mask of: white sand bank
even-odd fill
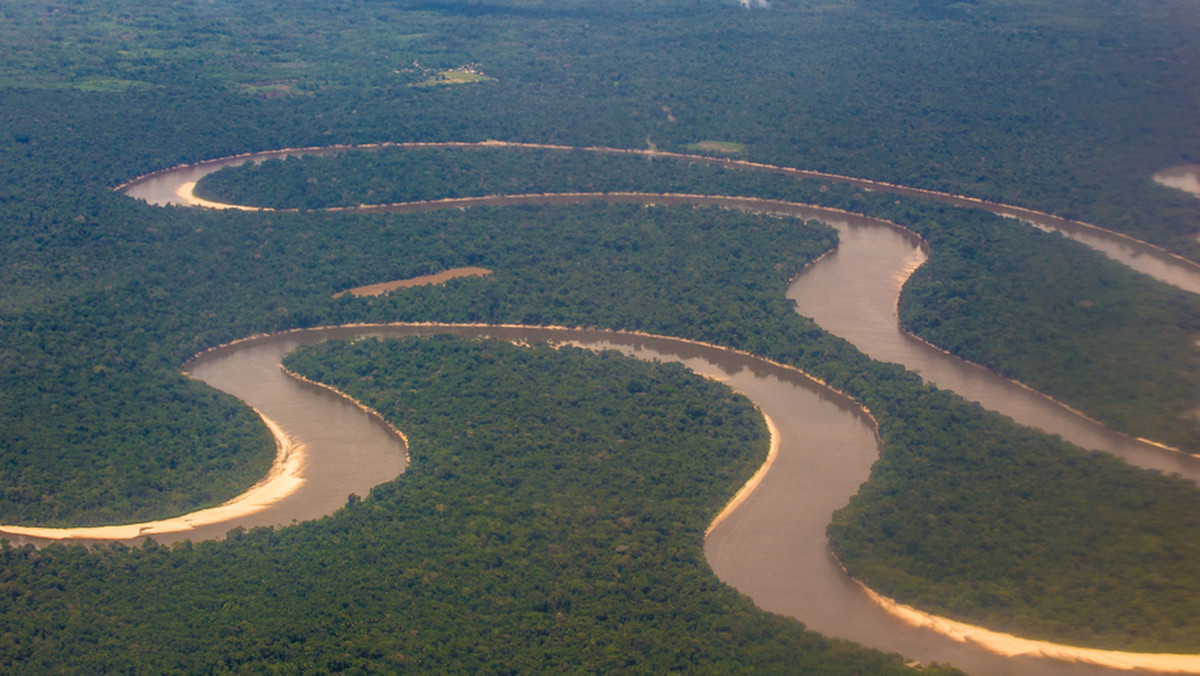
[[[741,488],[709,525],[705,532],[706,539],[712,531],[732,513],[749,497],[758,486],[771,468],[778,454],[780,443],[779,433],[772,419],[760,411],[767,425],[770,435],[770,446],[768,455],[765,461],[755,473]]]
[[[231,209],[247,211],[260,211],[265,209],[257,207],[216,202],[197,197],[194,193],[196,181],[181,183],[175,194],[187,204],[191,206],[197,206],[214,209]]]
[[[244,493],[218,506],[163,520],[112,526],[59,528],[0,526],[0,535],[7,534],[49,539],[126,540],[148,535],[180,532],[232,520],[262,511],[296,491],[304,482],[302,472],[306,458],[304,445],[296,443],[273,421],[259,413],[276,439],[277,447],[276,459],[266,476]],[[230,523],[231,530],[237,524]]]
[[[1115,669],[1153,673],[1200,674],[1200,655],[1157,653],[1138,653],[1078,647],[1022,638],[929,614],[883,596],[860,583],[861,587],[874,602],[890,614],[912,626],[931,630],[960,642],[974,644],[987,651],[1007,657],[1024,656],[1045,658],[1092,665]]]

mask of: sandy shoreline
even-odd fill
[[[974,644],[990,652],[1008,657],[1025,656],[1046,658],[1123,670],[1159,673],[1200,674],[1200,655],[1157,653],[1139,653],[1077,647],[1023,638],[975,626],[926,613],[879,594],[860,582],[855,580],[872,601],[891,615],[912,626],[931,630],[960,642]]]
[[[179,187],[175,194],[184,201],[188,205],[220,210],[265,211],[272,211],[272,209],[266,208],[224,203],[206,200],[195,195],[194,192],[196,181],[182,183]]]
[[[961,642],[972,643],[987,651],[1004,656],[1028,655],[1126,670],[1136,670],[1157,673],[1200,673],[1200,655],[1125,652],[1085,648],[1020,638],[926,613],[883,596],[858,583],[870,599],[882,609],[912,626],[925,628]],[[963,196],[820,172],[808,171],[753,162],[667,152],[605,148],[583,148],[591,152],[633,154],[669,157],[847,183],[865,188],[925,197],[953,204],[964,204],[1019,218],[1040,217],[1097,231],[1151,248],[1190,265],[1196,264],[1140,240],[1096,226],[1036,211]],[[706,531],[706,536],[753,492],[773,462],[778,444],[778,436],[773,423],[767,418],[771,436],[771,450],[764,464],[717,516]],[[426,144],[378,144],[374,146],[483,147],[494,146],[519,148],[570,149],[564,146],[497,142]],[[180,185],[178,196],[197,206],[222,209],[262,210],[252,207],[211,202],[195,197],[193,183]],[[97,529],[48,529],[77,532]],[[17,532],[11,529],[0,527],[0,532]],[[90,537],[86,535],[64,535],[60,537]]]
[[[759,412],[765,421],[769,431],[770,443],[768,455],[764,462],[755,473],[739,490],[709,525],[704,534],[706,538],[711,534],[713,530],[740,506],[753,492],[766,476],[777,457],[780,445],[780,436],[774,421],[760,409]]]
[[[1163,170],[1153,175],[1153,180],[1162,185],[1186,192],[1200,199],[1200,165],[1183,165]]]
[[[110,526],[54,528],[38,527],[0,526],[0,536],[7,534],[57,540],[77,539],[82,540],[127,540],[149,535],[182,532],[227,521],[259,512],[295,492],[305,482],[302,474],[306,461],[305,445],[296,443],[279,425],[256,410],[276,439],[277,451],[275,460],[265,477],[247,491],[218,506],[193,512],[172,518],[154,521]]]
[[[314,146],[249,152],[180,165],[148,173],[113,187],[117,191],[123,191],[145,180],[165,175],[177,170],[210,166],[232,161],[253,161],[260,158],[275,158],[333,152],[371,151],[387,149],[425,149],[448,148],[465,149],[502,148],[561,151],[582,151],[601,154],[657,157],[744,169],[847,184],[871,190],[922,197],[951,204],[976,207],[1004,216],[1025,220],[1056,222],[1096,232],[1152,250],[1183,265],[1200,268],[1199,264],[1146,241],[1090,223],[1062,217],[1046,212],[963,195],[826,172],[725,157],[648,149],[500,141],[492,139],[479,142],[385,142],[362,144],[336,144],[329,146]],[[190,195],[195,183],[185,189],[182,185],[179,196],[194,205],[222,209],[267,210],[271,209],[211,202]],[[366,205],[338,207],[331,210],[354,210]]]

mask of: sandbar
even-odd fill
[[[305,482],[302,473],[306,459],[306,445],[294,441],[279,425],[256,410],[276,439],[277,451],[275,461],[266,476],[244,493],[220,505],[163,520],[110,526],[57,528],[38,527],[0,526],[0,537],[5,534],[57,540],[73,539],[92,540],[127,540],[150,535],[182,532],[239,518],[262,511],[295,492]]]
[[[419,286],[441,284],[452,279],[467,277],[482,277],[492,275],[492,271],[484,268],[470,266],[459,268],[449,269],[438,273],[410,278],[357,287],[336,293],[333,297],[337,298],[347,295],[352,295],[358,297],[377,296],[401,288],[409,288]]]
[[[987,651],[1006,656],[1028,655],[1126,670],[1136,670],[1154,673],[1179,673],[1200,674],[1200,655],[1156,653],[1140,653],[1084,648],[1022,638],[926,613],[881,595],[859,582],[865,594],[882,609],[912,626],[926,628],[961,642],[974,644]],[[1181,263],[1189,263],[1179,257],[1140,240],[1089,224],[1071,221],[1033,210],[953,194],[822,172],[796,169],[754,162],[652,150],[587,147],[590,152],[670,157],[809,178],[822,179],[975,207],[1023,220],[1042,217],[1051,222],[1071,224],[1104,233],[1118,239],[1143,245]],[[778,444],[778,436],[773,423],[767,418],[772,437],[771,450],[764,464],[716,517],[706,531],[706,536],[754,491],[773,462]],[[493,141],[478,143],[395,144],[404,147],[486,147],[490,146],[569,150],[569,146]],[[194,182],[181,184],[176,194],[189,204],[219,209],[264,210],[256,207],[212,202],[194,196]],[[1162,180],[1162,172],[1154,177],[1158,182],[1191,192],[1188,188]],[[81,532],[95,529],[62,529],[62,532]],[[1199,174],[1192,173],[1186,180],[1196,181]],[[0,532],[17,532],[0,526]],[[456,201],[470,201],[483,198],[468,198]]]
[[[1153,180],[1162,185],[1189,193],[1200,199],[1200,165],[1182,165],[1161,171],[1153,175]]]
[[[257,211],[270,210],[260,207],[249,206],[217,202],[203,199],[194,194],[194,190],[196,185],[195,181],[181,183],[175,194],[188,205],[221,210],[228,209],[247,211]]]
[[[772,419],[760,410],[759,412],[766,422],[770,436],[770,446],[767,458],[755,473],[739,490],[709,525],[704,534],[706,538],[711,534],[713,530],[731,514],[751,495],[767,474],[777,457],[780,445],[780,435]]]
[[[974,644],[987,651],[1007,657],[1021,656],[1046,658],[1123,670],[1159,673],[1200,674],[1200,654],[1141,653],[1085,648],[1023,638],[932,615],[884,596],[855,580],[871,600],[891,615],[914,627],[925,628],[960,642]]]

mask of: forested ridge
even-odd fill
[[[834,243],[820,230],[727,212],[609,207],[486,209],[428,215],[226,214],[148,207],[109,190],[129,178],[176,164],[255,150],[390,141],[501,140],[684,150],[701,141],[728,141],[748,159],[938,189],[1037,208],[1128,232],[1196,260],[1200,201],[1148,180],[1159,168],[1198,160],[1198,11],[1194,2],[918,3],[901,0],[819,7],[776,1],[769,9],[673,2],[367,3],[289,7],[255,1],[156,5],[92,0],[0,4],[0,393],[5,522],[102,522],[173,513],[236,493],[271,458],[270,439],[245,407],[182,379],[178,364],[201,349],[253,333],[342,321],[502,321],[638,328],[730,345],[803,367],[865,403],[880,420],[885,455],[861,495],[837,521],[833,537],[850,570],[880,590],[939,612],[1086,644],[1194,651],[1193,568],[1195,488],[1078,452],[989,416],[897,369],[876,364],[793,314],[781,291],[786,277]],[[605,169],[660,185],[709,185],[866,212],[911,227],[932,243],[932,261],[906,292],[903,321],[919,333],[1059,396],[1093,397],[1093,414],[1184,446],[1194,443],[1194,425],[1178,417],[1195,389],[1187,346],[1194,301],[1111,272],[1091,253],[971,212],[835,186],[726,172],[680,182],[667,162]],[[121,590],[125,566],[176,570],[197,554],[156,549],[104,554],[55,548],[9,551],[7,656],[36,670],[94,657],[85,667],[136,668],[136,650],[63,620],[81,615],[60,589]],[[247,557],[263,541],[323,541],[315,526],[253,534],[256,540],[196,546],[209,557],[188,588],[231,602],[275,568]],[[341,288],[474,264],[497,270],[496,276],[372,299],[330,299]],[[170,606],[153,618],[113,607],[110,617],[87,619],[118,637],[147,623],[187,624],[197,606]],[[250,672],[279,656],[248,637],[246,644],[187,644]],[[412,87],[433,72],[475,63],[493,80],[432,87]],[[787,650],[843,664],[877,659],[841,644],[830,654],[800,643]],[[349,647],[316,641],[303,659],[335,671]],[[1081,330],[1112,327],[1105,350],[1080,349]],[[213,566],[241,561],[236,583],[214,591]],[[196,622],[244,636],[245,626],[201,613]],[[1006,326],[1023,339],[980,345],[979,335]],[[468,670],[430,642],[432,665]],[[35,609],[61,615],[42,625],[17,623]],[[1060,258],[1063,285],[1040,282]],[[379,666],[386,657],[366,650],[353,663]],[[176,656],[155,658],[164,670],[189,668]],[[68,587],[50,572],[69,569],[81,585]],[[694,229],[705,221],[720,225],[693,242]],[[559,232],[582,234],[552,252]],[[454,185],[434,158],[429,173]]]

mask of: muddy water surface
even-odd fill
[[[909,628],[879,610],[838,568],[826,549],[824,531],[832,511],[844,505],[867,475],[877,453],[872,426],[864,414],[834,393],[814,386],[795,374],[746,357],[724,353],[701,355],[696,346],[602,333],[551,335],[551,339],[619,349],[644,357],[681,360],[697,371],[720,377],[755,400],[775,422],[781,433],[780,456],[758,491],[711,534],[705,551],[716,573],[768,610],[798,617],[813,629],[925,661],[949,662],[979,674],[1104,674],[1099,668],[1028,658],[1001,658],[928,631]],[[908,234],[875,221],[826,210],[755,200],[704,197],[627,195],[607,196],[606,200],[714,204],[791,213],[803,218],[818,218],[837,227],[843,240],[839,250],[809,268],[788,290],[802,314],[812,317],[827,330],[850,340],[875,359],[901,363],[933,382],[1033,426],[1058,434],[1083,446],[1111,451],[1137,464],[1200,479],[1196,460],[1109,432],[1037,394],[912,339],[897,328],[895,304],[902,282],[925,258],[918,241]],[[1186,289],[1200,292],[1200,268],[1147,245],[1096,228],[1005,205],[990,205],[991,210],[1065,233],[1137,269]],[[129,194],[157,203],[176,203],[179,183],[198,179],[194,167],[174,178],[167,172],[127,187]],[[321,470],[314,465],[312,494],[332,493],[316,513],[342,505],[356,479]],[[461,200],[454,204],[571,203],[596,196],[528,196]],[[314,517],[304,515],[324,498],[314,497],[308,505],[284,506],[266,521],[280,524]],[[543,329],[455,329],[514,339],[544,339]],[[235,381],[254,371],[237,355],[249,342],[213,359],[228,359]],[[281,415],[254,401],[257,394],[234,391],[249,383],[217,384],[239,395],[278,421]],[[980,206],[978,200],[911,190],[930,199]],[[325,430],[333,427],[317,418],[323,403],[300,415]],[[443,205],[429,203],[379,208],[396,211],[425,210]],[[909,189],[835,176],[900,193]],[[394,437],[384,434],[391,446],[383,455],[397,456]],[[284,387],[312,390],[283,377]],[[347,406],[365,418],[367,427],[379,426],[354,406]],[[299,341],[301,333],[266,340]],[[281,391],[266,396],[292,400],[293,394]],[[354,335],[364,329],[338,329],[336,335]],[[264,360],[271,362],[289,348],[285,345]],[[199,361],[192,373],[207,380]],[[339,434],[329,442],[332,450],[344,437]],[[213,163],[199,168],[206,173],[220,167]],[[310,449],[327,446],[313,440]],[[238,164],[255,158],[234,158]],[[356,465],[344,460],[333,465]]]

